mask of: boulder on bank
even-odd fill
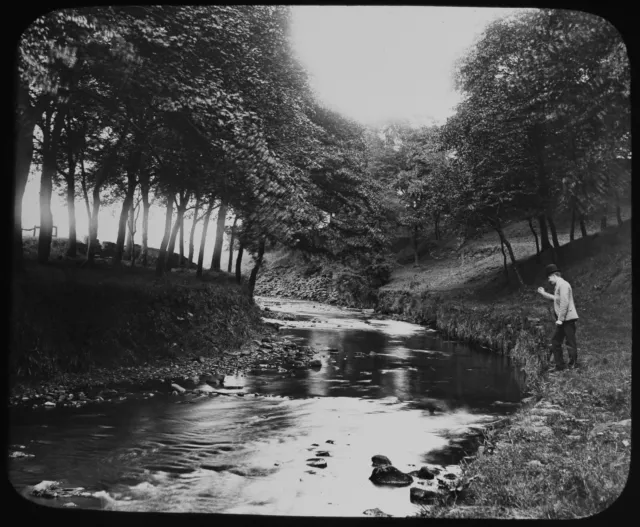
[[[417,478],[429,480],[434,479],[436,475],[440,472],[437,468],[431,468],[424,466],[417,471],[410,472],[409,474]]]
[[[369,479],[376,485],[395,486],[409,486],[413,481],[413,477],[400,471],[396,468],[390,465],[381,466],[375,467]]]
[[[372,466],[377,467],[388,465],[392,465],[392,464],[388,457],[387,457],[383,455],[374,455],[372,458]]]
[[[56,481],[51,481],[45,480],[32,487],[31,494],[36,497],[51,498],[57,497],[60,483]]]
[[[410,500],[412,503],[425,504],[431,504],[443,495],[436,490],[430,489],[426,489],[415,487],[410,488]]]

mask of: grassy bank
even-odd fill
[[[58,262],[48,266],[39,266],[28,260],[26,275],[14,278],[12,295],[10,372],[13,380],[52,378],[63,374],[89,372],[94,369],[147,363],[165,358],[212,356],[222,354],[225,350],[238,348],[263,330],[259,310],[240,287],[226,273],[208,273],[203,281],[196,280],[192,273],[171,273],[159,281],[150,269],[127,268],[117,271],[109,268],[81,269],[69,262]]]
[[[532,396],[532,404],[514,415],[509,426],[487,433],[474,461],[465,466],[465,475],[471,482],[464,494],[425,509],[425,517],[567,518],[590,516],[608,508],[622,493],[628,480],[630,458],[631,362],[631,254],[629,225],[562,246],[560,254],[564,275],[571,283],[580,319],[578,323],[579,369],[549,375],[546,354],[554,325],[552,304],[534,292],[538,285],[550,289],[544,274],[545,260],[526,259],[520,264],[527,286],[517,292],[503,286],[504,278],[499,268],[485,273],[480,279],[462,282],[451,281],[447,287],[432,289],[407,287],[393,282],[380,291],[378,310],[406,320],[429,324],[454,337],[509,355],[527,372],[527,386]],[[438,266],[440,274],[447,264],[441,261]],[[426,265],[421,274],[429,276]],[[450,272],[456,265],[449,260]]]

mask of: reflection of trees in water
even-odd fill
[[[504,357],[470,348],[463,344],[447,340],[436,334],[415,334],[402,338],[390,337],[382,332],[357,330],[330,331],[320,330],[295,330],[296,335],[305,337],[312,346],[338,348],[340,352],[331,356],[337,363],[307,380],[287,380],[278,388],[290,392],[337,396],[357,396],[365,393],[411,398],[425,396],[446,400],[451,403],[476,407],[486,407],[496,400],[511,401],[518,400],[524,381],[524,375],[512,367]],[[342,377],[355,384],[345,385],[327,382],[335,375],[337,369]],[[370,390],[354,383],[361,379],[371,379]],[[422,352],[411,352],[410,349],[433,350],[433,354]],[[372,376],[364,376],[362,372],[370,372]],[[406,370],[409,365],[417,370]],[[392,353],[393,357],[379,353]],[[377,353],[369,357],[370,351]],[[383,374],[380,370],[390,370]],[[361,352],[364,356],[357,357]]]

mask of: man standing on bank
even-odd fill
[[[554,301],[554,308],[556,316],[556,326],[551,345],[556,364],[555,371],[562,371],[565,367],[562,345],[565,338],[569,359],[569,367],[577,366],[576,321],[579,319],[574,304],[571,285],[561,277],[560,271],[555,264],[551,264],[546,267],[548,279],[551,284],[555,286],[555,290],[553,295],[545,292],[544,288],[541,287],[536,291],[544,297]]]

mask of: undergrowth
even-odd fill
[[[15,377],[50,377],[59,373],[89,371],[94,367],[142,363],[157,357],[169,357],[185,354],[208,355],[225,349],[239,347],[261,329],[259,310],[244,291],[229,280],[196,282],[194,278],[154,280],[147,278],[152,272],[137,271],[145,276],[125,276],[98,270],[71,270],[66,271],[67,280],[56,274],[29,272],[24,278],[14,280],[11,341],[10,370]],[[83,279],[74,279],[79,274]]]

